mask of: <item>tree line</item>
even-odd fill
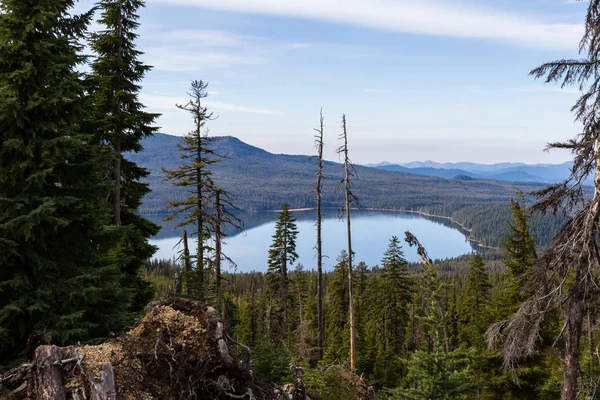
[[[479,253],[470,258],[466,274],[440,274],[440,263],[430,259],[425,246],[410,232],[403,233],[406,245],[416,247],[422,262],[417,270],[410,269],[403,256],[400,237],[392,237],[379,267],[356,263],[352,249],[351,209],[358,205],[354,182],[356,171],[350,162],[346,116],[342,117],[339,153],[343,160],[339,183],[340,216],[347,222],[347,247],[341,252],[333,272],[325,274],[317,261],[317,272],[309,272],[295,263],[295,222],[289,204],[283,204],[269,253],[268,271],[264,274],[223,274],[222,262],[234,262],[221,252],[227,229],[243,227],[234,212],[234,199],[213,175],[213,167],[223,159],[213,148],[206,124],[213,116],[203,104],[207,87],[204,81],[192,80],[187,104],[177,106],[192,115],[193,127],[180,143],[181,165],[164,171],[166,179],[187,191],[185,198],[171,201],[172,216],[191,231],[182,237],[183,251],[176,265],[148,261],[155,250],[147,241],[159,228],[135,212],[149,189],[143,180],[149,172],[124,157],[124,153],[142,151],[141,140],[155,134],[158,114],[148,113],[138,98],[140,83],[150,67],[141,62],[135,44],[141,0],[102,0],[86,14],[71,15],[74,0],[5,0],[0,3],[0,301],[0,361],[4,367],[28,357],[38,344],[99,341],[130,324],[156,292],[143,273],[144,263],[150,280],[162,279],[164,295],[197,298],[220,309],[239,342],[253,345],[256,372],[277,382],[286,378],[288,361],[306,363],[309,384],[328,398],[350,398],[341,382],[327,381],[319,371],[340,363],[367,377],[381,398],[429,399],[494,398],[597,398],[600,373],[597,348],[598,244],[600,205],[599,70],[600,0],[590,0],[579,60],[561,60],[540,66],[531,73],[550,82],[579,85],[582,95],[573,109],[584,130],[575,139],[549,147],[568,149],[575,155],[572,173],[566,181],[535,192],[536,201],[529,210],[522,195],[510,201],[511,223],[502,242],[504,271],[490,273]],[[531,227],[531,213],[562,213],[572,217],[543,249],[538,248]],[[324,122],[322,114],[315,141],[319,160],[315,173],[317,254],[321,245]],[[87,30],[97,10],[102,30],[87,35]],[[595,177],[593,194],[583,188],[583,184],[590,174]],[[189,254],[188,238],[198,241],[197,254]],[[83,54],[86,43],[94,55]]]

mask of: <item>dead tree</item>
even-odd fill
[[[317,242],[316,246],[317,254],[317,285],[318,307],[318,335],[319,359],[323,359],[324,343],[324,329],[323,306],[323,293],[322,270],[322,220],[323,216],[321,208],[322,202],[322,180],[324,179],[323,170],[323,150],[324,144],[323,140],[324,130],[324,120],[321,108],[320,117],[320,127],[314,130],[318,133],[315,136],[315,146],[317,150],[318,158],[318,168],[316,186],[316,208],[317,220],[316,224],[317,228]]]
[[[234,213],[240,210],[234,205],[231,193],[222,188],[218,187],[214,189],[214,212],[213,225],[210,229],[214,235],[214,240],[215,244],[213,258],[213,263],[215,271],[215,294],[218,298],[220,293],[222,276],[222,261],[228,261],[233,267],[237,264],[222,251],[222,245],[227,235],[226,231],[228,227],[238,232],[243,229],[243,221],[238,218]]]
[[[348,151],[347,128],[345,113],[342,118],[342,133],[339,139],[343,140],[343,144],[337,149],[337,153],[343,156],[344,173],[344,177],[340,182],[340,186],[344,188],[345,199],[344,203],[339,210],[343,219],[345,213],[347,226],[348,266],[349,309],[350,329],[350,362],[352,371],[356,369],[355,318],[353,288],[353,257],[351,235],[351,203],[358,203],[358,200],[351,190],[352,186],[351,180],[357,176],[356,171],[349,158]]]
[[[577,120],[583,124],[583,132],[569,141],[549,144],[548,149],[568,149],[574,154],[574,163],[569,178],[535,193],[539,200],[530,208],[534,212],[564,212],[575,216],[552,240],[546,252],[531,269],[524,291],[531,293],[513,316],[492,326],[488,331],[488,339],[491,345],[500,342],[505,368],[515,367],[520,358],[534,353],[542,322],[547,315],[559,308],[567,316],[554,345],[564,338],[563,361],[563,384],[561,396],[562,400],[572,400],[577,398],[579,390],[580,367],[579,362],[580,343],[585,313],[596,311],[596,299],[600,293],[598,282],[600,256],[598,246],[600,207],[600,109],[600,0],[591,0],[588,8],[584,35],[580,43],[580,53],[586,55],[582,59],[557,61],[545,64],[530,72],[535,78],[545,78],[546,83],[555,82],[562,86],[577,85],[583,94],[572,108]],[[592,197],[585,194],[582,185],[589,176],[594,176],[594,188]]]

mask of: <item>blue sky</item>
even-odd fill
[[[587,2],[564,0],[301,0],[149,0],[141,13],[138,48],[145,53],[143,61],[155,67],[145,79],[140,97],[150,111],[164,114],[159,121],[161,132],[183,136],[191,127],[192,120],[173,105],[186,102],[186,92],[192,78],[209,82],[210,94],[206,103],[220,118],[210,123],[211,135],[234,135],[247,142],[276,153],[313,154],[313,129],[318,123],[319,108],[323,107],[326,125],[326,158],[335,160],[342,113],[347,115],[351,157],[356,164],[382,161],[406,162],[415,160],[493,162],[561,162],[570,159],[568,152],[543,152],[546,143],[571,138],[580,131],[569,109],[578,97],[576,88],[561,89],[528,76],[530,70],[543,62],[576,56]],[[91,0],[80,0],[77,11],[93,5]]]

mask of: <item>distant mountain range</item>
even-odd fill
[[[543,184],[528,182],[513,183],[482,178],[464,169],[449,170],[441,168],[419,167],[420,174],[415,174],[414,169],[403,170],[401,166],[387,166],[391,169],[356,166],[357,178],[353,183],[353,191],[359,199],[361,208],[404,210],[420,210],[424,212],[451,217],[472,231],[473,236],[481,240],[486,244],[496,246],[510,215],[508,208],[509,201],[515,194],[515,186],[526,193],[542,188]],[[273,154],[233,137],[215,137],[213,146],[217,153],[226,157],[212,167],[213,177],[217,183],[234,194],[236,204],[244,211],[280,209],[283,203],[290,203],[292,208],[315,207],[316,157],[299,155]],[[182,163],[178,148],[180,137],[163,134],[157,134],[153,137],[142,140],[144,151],[126,155],[129,159],[148,169],[151,175],[145,179],[153,190],[144,198],[140,213],[167,213],[169,201],[185,199],[187,191],[164,180],[162,168],[175,169]],[[324,207],[338,208],[343,202],[342,192],[336,188],[343,174],[341,164],[325,161],[324,170],[325,178],[323,192]],[[540,240],[545,240],[553,231],[554,222],[550,219],[534,219],[533,223],[539,224]],[[436,170],[448,175],[431,176]],[[540,173],[531,175],[544,176]]]
[[[563,181],[569,176],[572,162],[568,162],[560,164],[537,164],[533,165],[520,163],[481,164],[465,162],[453,163],[439,163],[431,161],[420,162],[418,161],[401,164],[395,164],[388,162],[383,162],[376,164],[369,164],[367,166],[379,169],[402,172],[421,175],[447,178],[464,177],[475,179],[489,179],[514,182],[529,182],[552,183]]]

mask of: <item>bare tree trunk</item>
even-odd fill
[[[576,400],[578,396],[578,380],[580,372],[579,353],[580,340],[582,332],[585,310],[584,271],[591,258],[595,256],[596,236],[598,220],[600,213],[600,139],[596,139],[595,148],[595,161],[594,194],[591,204],[588,226],[591,235],[581,252],[576,268],[574,281],[569,290],[567,305],[567,324],[563,369],[563,382],[561,400]],[[600,261],[596,258],[595,262]]]
[[[45,345],[37,348],[34,354],[34,361],[36,365],[35,382],[35,386],[36,398],[40,400],[62,400],[66,399],[66,395],[63,384],[62,369],[60,365],[54,363],[60,363],[61,359],[60,348],[50,345]]]
[[[561,396],[561,400],[576,400],[578,396],[578,381],[580,368],[579,361],[579,349],[584,313],[583,294],[580,287],[581,281],[581,272],[579,268],[576,273],[576,280],[570,290],[570,295],[567,307],[567,322],[565,352],[563,370],[563,384]]]
[[[191,265],[189,248],[188,243],[188,235],[186,230],[184,230],[183,235],[184,255],[183,253],[184,261],[184,271],[185,279],[189,281],[189,276],[192,269]],[[188,284],[186,284],[186,293],[189,298],[191,295],[191,288],[188,281]]]
[[[288,238],[287,236],[288,228],[286,225],[284,228],[284,244],[283,248],[282,269],[282,274],[283,278],[282,283],[282,295],[283,317],[283,324],[284,332],[286,336],[286,340],[289,348],[289,342],[288,319],[288,308],[287,304],[288,296],[288,285],[287,262],[287,254]]]
[[[215,229],[215,288],[217,299],[220,293],[221,279],[221,272],[222,242],[223,238],[222,237],[221,226],[222,222],[221,197],[221,190],[217,189],[215,193],[216,218]]]
[[[117,226],[121,225],[121,185],[122,163],[121,146],[121,142],[119,138],[115,143],[116,161],[115,159],[114,184],[115,184],[113,198],[113,224]]]
[[[203,291],[204,277],[204,248],[203,244],[204,240],[204,228],[202,202],[202,190],[203,186],[202,177],[202,157],[200,132],[200,128],[198,128],[198,133],[199,137],[198,140],[197,157],[198,163],[196,171],[197,187],[197,206],[198,210],[197,223],[198,232],[197,243],[197,272],[199,276],[199,288],[201,292]]]
[[[320,128],[316,130],[318,134],[316,137],[316,145],[318,153],[318,169],[316,187],[316,201],[317,223],[317,286],[318,308],[318,334],[319,360],[323,359],[324,345],[324,326],[323,303],[322,261],[322,213],[321,209],[322,195],[323,163],[323,150],[324,120],[321,108],[320,117]]]
[[[350,170],[348,152],[347,138],[346,119],[344,114],[343,119],[344,158],[345,174],[345,205],[347,228],[348,262],[348,276],[350,327],[350,362],[352,371],[356,369],[356,361],[355,326],[354,294],[353,292],[353,257],[351,235],[351,210],[350,212],[351,201]]]

